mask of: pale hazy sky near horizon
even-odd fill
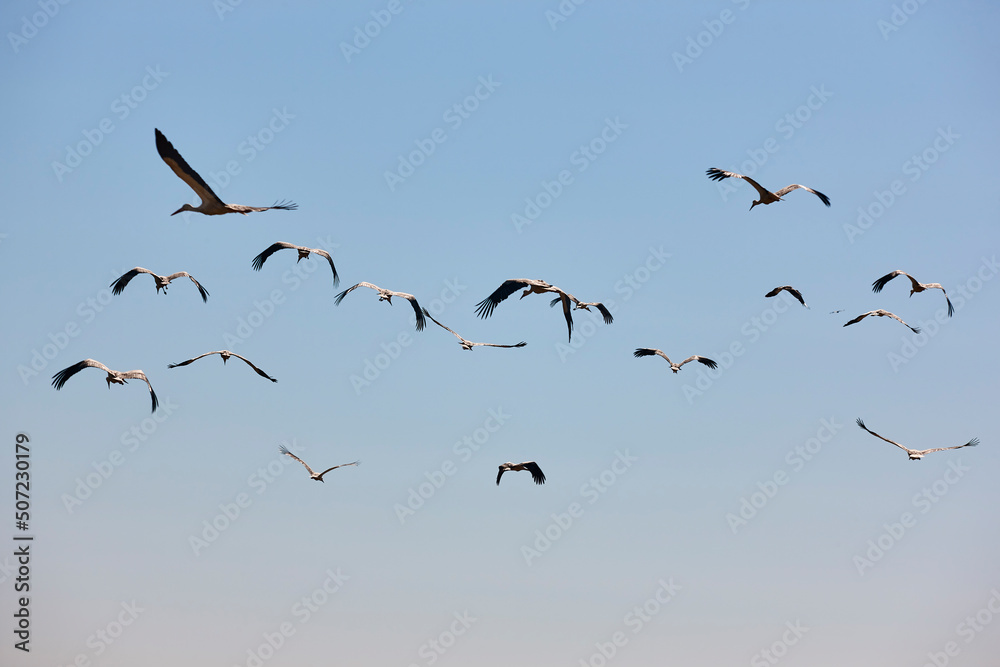
[[[991,667],[1000,653],[998,354],[1000,187],[987,171],[998,155],[998,14],[995,3],[571,2],[499,3],[182,1],[157,6],[34,0],[3,5],[6,214],[0,226],[0,296],[6,305],[0,411],[8,452],[1,460],[3,665],[580,665],[923,666]],[[30,436],[30,654],[15,649],[15,437]],[[288,198],[300,209],[213,217],[170,213],[198,198],[156,155],[156,127],[227,202],[262,206]],[[475,305],[511,278],[540,278],[612,309],[614,324],[577,310],[573,338],[546,296],[510,297],[484,320]],[[410,304],[359,288],[335,306],[334,295],[361,280],[415,295],[436,318],[470,340],[527,346],[467,351],[434,323],[417,333]],[[88,368],[54,391],[51,375],[87,357],[119,370],[144,369],[161,402],[154,415],[142,381],[106,388],[102,372]],[[830,196],[829,209],[805,190],[748,212],[756,194],[747,182],[708,180],[710,166],[746,173],[772,190],[800,182]],[[210,292],[207,304],[185,278],[159,294],[145,275],[114,296],[109,283],[135,265],[163,274],[187,270]],[[250,260],[277,240],[330,250],[342,281],[335,289],[326,260],[281,250],[254,272]],[[872,281],[896,268],[945,287],[956,309],[949,319],[939,289],[911,296],[903,276],[873,294]],[[981,440],[979,447],[930,454],[919,462],[858,428],[856,421],[915,450]],[[661,348],[676,362],[696,353],[718,361],[716,372],[692,362],[675,375],[661,359],[632,357],[638,347]],[[271,384],[237,359],[208,358],[173,370],[167,365],[224,347],[245,356],[279,381]],[[278,448],[285,443],[316,469],[361,459],[317,484]],[[539,487],[523,471],[494,482],[499,463],[537,460],[549,480]],[[925,330],[919,336],[886,317],[843,323],[880,307]],[[778,285],[795,285],[810,306],[763,294]]]

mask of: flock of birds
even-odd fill
[[[298,209],[293,202],[277,202],[268,208],[224,203],[197,172],[193,170],[161,132],[155,129],[156,148],[161,158],[201,199],[199,206],[185,204],[171,215],[186,211],[215,215]],[[491,294],[476,305],[475,312],[480,318],[490,317],[498,305],[521,289],[520,300],[531,294],[554,294],[549,306],[560,304],[571,341],[574,326],[572,311],[595,308],[602,316],[605,324],[612,324],[613,318],[608,308],[600,302],[583,302],[568,292],[543,280],[531,279],[511,279],[505,281]],[[513,344],[472,342],[432,317],[413,294],[386,289],[368,282],[359,282],[335,295],[334,304],[339,305],[348,294],[362,286],[378,292],[378,300],[392,305],[392,297],[408,300],[414,312],[416,331],[424,331],[427,318],[455,336],[463,350],[470,350],[477,346],[520,348],[527,344],[523,341]],[[52,385],[58,390],[73,376],[86,368],[97,368],[105,371],[108,389],[113,384],[125,384],[132,378],[147,383],[154,413],[158,406],[158,399],[143,370],[116,371],[89,357],[53,375]],[[760,198],[753,201],[750,208],[775,203],[794,190],[802,189],[813,194],[828,208],[831,200],[824,194],[801,184],[792,184],[774,192],[768,191],[748,176],[711,167],[706,174],[715,181],[731,178],[746,180],[758,193]],[[162,276],[142,267],[135,267],[111,283],[113,294],[119,295],[136,275],[144,273],[153,276],[157,293],[165,292],[173,279],[188,277],[196,287],[205,303],[210,293],[193,277],[184,271]],[[296,263],[314,254],[326,259],[331,269],[335,289],[339,284],[339,277],[332,257],[327,251],[277,241],[252,259],[252,269],[259,271],[270,256],[282,249],[294,249],[299,254]],[[906,276],[911,282],[910,295],[932,289],[941,289],[945,296],[950,318],[954,310],[945,290],[939,283],[921,283],[904,271],[895,270],[873,281],[872,291],[879,294],[888,282],[901,275]],[[711,369],[717,368],[716,361],[700,355],[693,355],[676,364],[662,350],[654,348],[636,348],[633,357],[660,356],[670,365],[670,370],[676,375],[686,363],[695,361]],[[928,453],[979,445],[977,437],[959,446],[915,450],[909,449],[868,429],[859,417],[857,425],[872,435],[906,451],[910,460],[919,460]],[[500,465],[496,481],[498,486],[505,471],[529,471],[535,484],[543,484],[547,479],[536,461],[526,461],[519,463],[506,462]],[[231,357],[239,358],[262,377],[273,382],[278,381],[244,357],[227,349],[202,354],[182,362],[168,365],[170,369],[188,365],[203,357],[219,354],[225,364]],[[324,475],[338,468],[359,465],[360,461],[336,465],[318,473],[282,445],[280,452],[303,464],[312,480],[323,482]],[[893,318],[919,335],[919,327],[910,326],[898,316],[883,308],[864,313],[845,323],[844,327],[856,324],[868,316]],[[800,291],[792,286],[783,284],[766,293],[764,297],[773,297],[785,290],[805,307],[809,307]]]

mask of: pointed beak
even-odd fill
[[[177,214],[183,211],[184,209],[182,208],[184,207],[180,208],[170,215],[172,216]]]

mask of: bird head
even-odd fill
[[[748,210],[751,210],[757,205],[761,204],[761,201],[757,200],[754,200],[751,205],[750,209]]]
[[[197,212],[197,209],[190,204],[186,204],[170,215],[172,216],[182,212],[187,211]]]

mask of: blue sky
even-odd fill
[[[31,653],[16,650],[5,625],[4,665],[199,665],[372,665],[645,664],[921,665],[945,655],[954,664],[988,666],[1000,649],[1000,538],[995,528],[997,442],[998,185],[985,171],[997,156],[997,7],[991,3],[554,3],[230,3],[201,0],[151,9],[126,3],[13,2],[3,6],[7,209],[0,230],[0,295],[7,306],[0,412],[8,443],[0,511],[12,518],[15,434],[31,438]],[[259,205],[293,199],[300,210],[211,217],[170,212],[198,200],[155,153],[157,127],[226,202]],[[539,278],[613,309],[614,324],[578,310],[573,341],[546,297],[509,298],[483,321],[474,306],[510,278]],[[523,349],[463,349],[435,324],[416,333],[411,307],[359,288],[336,307],[335,293],[362,280],[415,295],[438,319],[472,341],[528,344]],[[99,370],[85,370],[55,392],[50,376],[84,358],[146,372],[163,406],[152,416],[142,382],[106,389]],[[745,181],[710,182],[708,167],[742,171],[770,189],[801,182],[830,196],[830,209],[804,190],[748,212],[756,193]],[[184,279],[163,295],[142,275],[115,297],[108,284],[135,265],[163,274],[188,270],[211,294],[206,305]],[[330,249],[342,281],[335,290],[326,261],[280,251],[255,273],[250,260],[276,240]],[[949,320],[937,289],[910,297],[904,277],[874,295],[870,283],[896,268],[945,287],[957,310]],[[983,442],[916,462],[853,424],[859,416],[873,430],[915,449]],[[715,372],[692,362],[674,376],[662,359],[633,359],[636,347],[661,348],[676,361],[696,353],[720,362]],[[279,381],[271,384],[237,360],[208,358],[175,370],[166,366],[223,347],[243,354]],[[317,484],[277,449],[285,443],[316,468],[362,459]],[[536,460],[549,478],[543,487],[517,472],[494,484],[497,464]],[[5,623],[14,625],[13,558],[0,559]],[[925,330],[920,336],[883,317],[844,328],[846,320],[880,307]],[[765,292],[785,283],[799,287],[811,308]]]

